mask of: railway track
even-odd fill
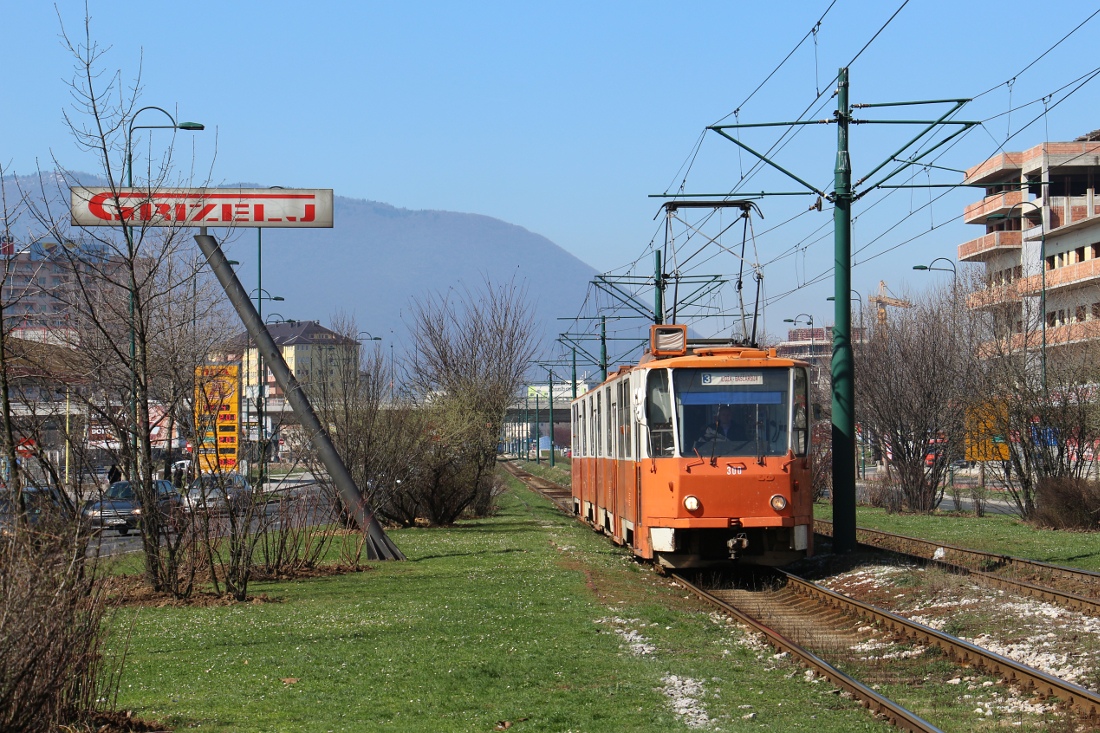
[[[524,470],[514,461],[508,460],[500,463],[507,471],[526,485],[555,503],[566,512],[572,514],[571,493],[570,489],[554,482],[534,475]]]
[[[950,570],[963,573],[991,587],[1002,589],[1096,617],[1100,617],[1100,573],[1064,567],[1003,555],[953,546],[876,530],[857,528],[857,541],[868,547],[894,552]],[[832,537],[832,523],[825,520],[815,520],[815,533]]]
[[[827,634],[833,643],[844,636],[853,645],[860,637],[858,630],[843,630],[832,618],[825,626],[802,602],[795,602],[785,593],[767,598],[751,591],[707,589],[679,575],[672,575],[673,579],[705,602],[736,618],[751,628],[764,635],[770,644],[780,652],[790,654],[815,673],[827,679],[837,688],[849,694],[882,719],[900,729],[920,733],[933,733],[941,729],[844,672],[810,650],[802,640],[795,641],[796,634],[785,633],[792,629],[813,629],[818,639]]]
[[[1100,715],[1100,696],[1096,693],[973,644],[849,597],[834,592],[790,573],[777,571],[780,581],[775,592],[765,593],[740,589],[707,588],[676,575],[676,580],[704,600],[723,609],[765,634],[773,646],[796,655],[804,664],[861,700],[868,707],[898,727],[907,730],[936,730],[935,726],[840,671],[837,666],[825,661],[811,649],[826,647],[838,658],[848,657],[846,651],[867,640],[869,628],[918,644],[937,648],[960,667],[976,667],[1013,685],[1047,698],[1056,698],[1084,719],[1096,720]],[[921,680],[913,680],[914,687],[923,684]]]
[[[805,666],[862,702],[866,707],[901,730],[940,731],[934,724],[847,674],[825,658],[844,649],[859,648],[871,629],[914,644],[935,647],[961,668],[976,667],[1019,688],[1046,698],[1055,698],[1082,719],[1100,720],[1100,695],[1059,678],[908,619],[835,592],[788,573],[780,573],[779,591],[768,594],[733,588],[707,588],[682,576],[672,577],[695,595],[762,633],[776,649],[797,657]],[[1005,570],[1030,577],[1056,578],[1100,597],[1100,575],[1071,569],[860,529],[860,541],[870,546],[909,554],[989,578],[990,583],[1073,608],[1100,615],[1100,602],[1085,596],[1006,577],[988,569]],[[570,489],[533,475],[511,462],[505,462],[506,470],[571,513]],[[815,529],[829,535],[831,524],[822,521]],[[814,651],[814,647],[829,649],[824,655]],[[924,683],[914,679],[914,688]]]

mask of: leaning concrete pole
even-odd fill
[[[252,303],[221,250],[220,245],[203,227],[195,239],[251,337],[258,345],[259,351],[304,429],[347,506],[367,537],[366,549],[368,558],[376,560],[402,560],[406,557],[390,540],[368,506],[350,473],[338,454],[300,385],[290,370]]]

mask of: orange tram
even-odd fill
[[[670,569],[733,564],[781,565],[812,554],[812,508],[809,399],[807,363],[777,357],[775,350],[732,346],[688,346],[686,326],[651,326],[651,345],[637,366],[624,366],[570,405],[573,443],[572,500],[576,516],[630,548],[638,556]]]

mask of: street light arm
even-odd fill
[[[135,129],[181,129],[189,131],[200,131],[206,129],[202,123],[190,122],[177,123],[176,119],[168,112],[162,108],[155,106],[147,106],[140,109],[131,116],[129,124],[127,128],[126,149],[127,186],[133,188],[133,171],[132,138]],[[139,115],[146,110],[155,110],[164,114],[171,121],[171,125],[139,125],[135,124]]]

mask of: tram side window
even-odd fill
[[[630,407],[630,384],[628,379],[624,379],[618,383],[618,402],[619,406],[618,421],[618,432],[619,458],[628,459],[632,458],[631,443],[631,425],[632,419]]]
[[[584,455],[591,459],[596,456],[596,404],[590,394],[584,402],[584,407],[588,422],[587,433],[588,446],[584,451]]]
[[[602,449],[602,442],[600,439],[600,433],[602,421],[602,406],[598,391],[594,396],[592,401],[593,413],[592,425],[593,435],[592,440],[594,449],[593,455],[597,457],[601,457],[605,454]]]
[[[577,456],[583,456],[584,452],[582,446],[584,446],[584,421],[581,416],[582,414],[581,407],[583,403],[573,403],[573,449]]]
[[[650,442],[650,456],[660,456],[673,455],[674,449],[672,422],[672,408],[667,371],[660,369],[651,369],[648,375],[646,389],[646,411]]]
[[[611,395],[611,388],[608,387],[602,390],[603,400],[603,427],[604,455],[609,457],[613,455],[613,415],[611,407],[612,402]]]
[[[797,456],[805,456],[808,450],[809,429],[807,379],[805,369],[795,369],[793,375],[792,416],[791,420],[792,428],[792,448]]]

